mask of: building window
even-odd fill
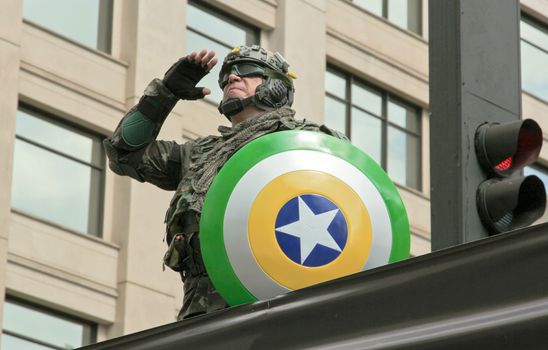
[[[548,66],[548,28],[524,16],[521,21],[520,31],[521,33],[521,53],[522,89],[548,102],[548,74],[545,74]]]
[[[8,299],[4,304],[3,323],[3,329],[1,341],[1,348],[6,350],[13,349],[30,349],[34,350],[51,349],[73,349],[96,342],[96,325],[88,322],[67,316],[39,307],[27,304],[21,301]]]
[[[259,44],[259,30],[243,23],[239,20],[226,15],[208,7],[201,3],[189,2],[187,9],[186,51],[189,52],[203,49],[214,50],[220,62],[213,68],[210,74],[206,75],[200,83],[200,86],[205,86],[211,89],[212,93],[205,98],[215,103],[219,103],[222,98],[222,92],[218,86],[218,77],[223,59],[234,46]]]
[[[23,18],[89,47],[108,53],[110,52],[111,40],[112,14],[112,0],[23,0]]]
[[[325,121],[327,126],[343,132],[349,137],[353,144],[368,154],[385,169],[394,182],[416,189],[421,191],[421,110],[417,107],[411,105],[386,92],[369,85],[352,76],[328,67],[325,80],[326,84]]]
[[[101,225],[102,199],[104,176],[104,155],[100,137],[59,122],[42,113],[26,107],[19,109],[17,113],[12,188],[12,208],[17,211],[54,223],[75,231],[96,236],[100,235]]]
[[[356,5],[380,17],[384,17],[389,21],[402,28],[421,35],[421,0],[350,0]]]

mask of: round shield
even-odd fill
[[[211,280],[228,304],[233,305],[271,298],[284,293],[400,260],[409,257],[410,233],[406,212],[397,189],[380,166],[367,155],[349,143],[321,133],[305,131],[284,131],[270,134],[254,140],[233,155],[222,168],[210,187],[204,202],[200,224],[200,237],[203,259]]]

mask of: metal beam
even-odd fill
[[[241,306],[184,321],[170,324],[82,348],[86,350],[101,350],[238,349],[459,349],[466,348],[489,349],[517,349],[544,348],[548,342],[548,280],[544,272],[548,263],[548,223],[443,250],[290,293],[271,300]]]

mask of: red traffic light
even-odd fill
[[[530,119],[503,123],[485,123],[479,126],[475,135],[475,145],[477,157],[479,162],[490,178],[480,184],[477,191],[477,205],[479,217],[484,225],[493,234],[507,231],[527,226],[531,224],[543,215],[546,205],[546,192],[543,182],[536,176],[509,176],[537,160],[543,143],[542,130],[536,122]],[[499,177],[507,177],[503,180]]]
[[[495,169],[499,171],[506,171],[511,168],[513,157],[511,156],[506,159],[502,161],[502,162],[495,166]]]
[[[477,157],[483,168],[489,173],[501,176],[508,176],[516,170],[535,162],[538,157],[542,144],[542,130],[534,120],[526,119],[526,120],[503,123],[486,123],[479,126],[476,132],[475,139],[475,145]]]

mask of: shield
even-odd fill
[[[409,224],[405,209],[397,189],[380,166],[366,154],[349,143],[321,133],[305,131],[284,131],[270,134],[254,140],[235,153],[221,169],[211,185],[204,202],[200,224],[200,237],[203,260],[212,282],[229,305],[236,305],[269,298],[295,290],[404,259],[409,256],[410,240]]]

